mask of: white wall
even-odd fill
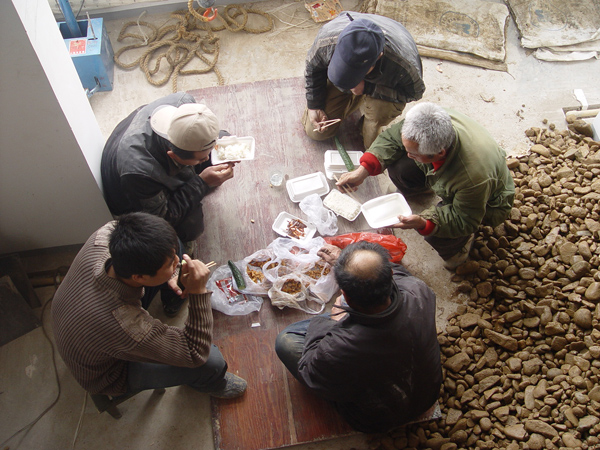
[[[104,140],[52,14],[47,0],[5,0],[0,3],[0,53],[2,60],[0,67],[0,254],[35,249],[81,243],[85,241],[93,231],[111,219],[99,186],[99,163]]]

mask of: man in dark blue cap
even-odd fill
[[[369,147],[384,127],[401,114],[407,102],[418,100],[422,97],[425,87],[422,78],[422,64],[415,42],[404,26],[392,19],[378,15],[343,12],[335,19],[322,27],[308,53],[305,72],[307,108],[302,119],[308,136],[316,140],[325,140],[335,135],[342,121],[359,108],[363,114],[362,131],[365,148]],[[329,120],[340,119],[337,123],[329,125]]]

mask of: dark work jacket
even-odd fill
[[[307,54],[305,70],[305,80],[307,107],[311,109],[324,109],[327,92],[327,71],[336,46],[339,35],[350,22],[349,14],[355,19],[367,19],[378,25],[384,33],[385,41],[382,58],[377,62],[374,70],[365,77],[364,95],[389,102],[402,104],[421,99],[425,90],[425,86],[422,77],[422,64],[416,44],[410,34],[403,25],[392,19],[380,15],[351,12],[342,12],[338,17],[322,26]]]
[[[352,427],[359,431],[369,433],[385,432],[411,421],[429,409],[438,398],[442,377],[439,347],[435,321],[435,294],[424,282],[410,275],[399,265],[393,265],[394,287],[389,308],[380,313],[372,315],[361,314],[349,308],[349,316],[338,322],[326,316],[319,316],[311,320],[307,333],[303,355],[299,362],[299,375],[305,384],[319,395],[333,402],[339,412]]]
[[[201,200],[211,189],[197,174],[198,168],[190,166],[182,166],[174,162],[167,154],[167,141],[153,132],[150,123],[150,117],[155,108],[161,105],[171,105],[177,107],[182,104],[195,102],[193,97],[183,92],[166,96],[138,109],[132,113],[117,126],[107,141],[102,154],[101,173],[105,198],[110,211],[115,216],[134,211],[143,211],[165,218],[177,231],[182,241],[193,240],[203,230]]]

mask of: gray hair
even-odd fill
[[[452,144],[454,137],[454,132],[450,116],[441,106],[429,102],[425,102],[416,105],[407,112],[402,129],[402,137],[419,144],[418,153],[425,156],[433,156],[438,154],[443,150],[448,150]]]

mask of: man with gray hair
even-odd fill
[[[505,153],[486,130],[474,120],[456,111],[426,102],[414,106],[406,115],[405,119],[384,131],[361,158],[360,166],[352,172],[342,175],[337,185],[355,190],[369,176],[379,175],[387,168],[390,179],[406,197],[433,192],[441,198],[441,202],[424,210],[420,215],[398,216],[399,222],[393,227],[417,230],[442,258],[447,269],[453,270],[466,261],[477,229],[482,224],[494,227],[502,223],[508,216],[512,208],[515,191],[513,180],[506,164]]]

